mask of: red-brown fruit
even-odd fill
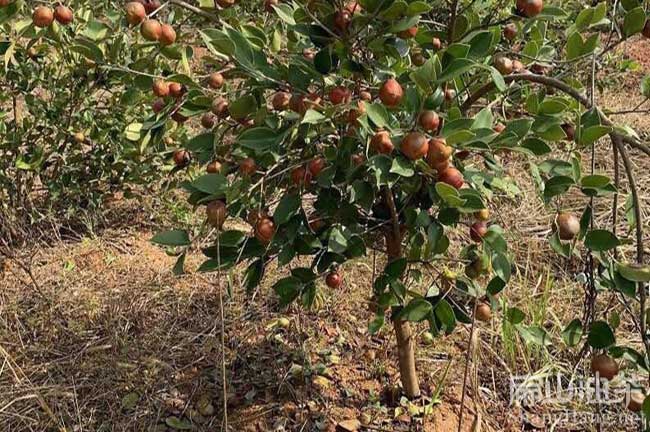
[[[487,322],[491,320],[491,309],[489,305],[485,303],[481,302],[477,307],[476,312],[476,319],[483,322]]]
[[[152,14],[154,12],[159,8],[161,7],[161,4],[159,0],[147,0],[145,1],[144,2],[144,7],[147,14],[148,15]]]
[[[569,123],[565,123],[561,126],[564,132],[565,132],[566,138],[569,141],[574,141],[575,137],[575,127],[571,124]]]
[[[206,167],[206,172],[210,174],[213,174],[220,173],[222,169],[222,164],[218,161],[214,161],[210,162]]]
[[[512,73],[513,69],[513,64],[512,60],[504,56],[500,56],[495,59],[494,64],[496,69],[503,75],[508,75]]]
[[[310,161],[308,165],[308,169],[311,174],[311,175],[315,177],[319,175],[325,167],[326,166],[326,162],[324,158],[320,157],[316,157]]]
[[[134,1],[126,4],[126,16],[127,22],[131,25],[137,25],[141,23],[146,17],[146,11],[144,5],[138,2]]]
[[[305,102],[305,96],[298,94],[293,94],[290,99],[289,104],[289,108],[293,111],[300,114],[304,114],[307,109]]]
[[[0,0],[0,7],[5,7],[9,5],[14,0]]]
[[[456,97],[456,91],[453,89],[446,89],[445,92],[444,97],[447,102],[449,102],[453,101]]]
[[[176,39],[176,33],[174,29],[171,25],[165,24],[161,24],[161,33],[159,39],[159,43],[164,46],[168,46],[173,44]]]
[[[153,103],[152,105],[152,109],[154,113],[158,113],[162,111],[165,107],[166,105],[164,100],[162,99],[156,99]]]
[[[346,11],[353,15],[356,13],[360,12],[362,10],[362,6],[360,5],[358,1],[354,0],[347,3],[345,6]]]
[[[336,12],[334,19],[334,24],[337,29],[342,32],[346,31],[351,21],[351,14],[346,10],[344,11],[340,11]]]
[[[273,5],[274,6],[275,6],[279,4],[279,1],[277,0],[264,0],[264,8],[266,12],[273,13],[274,11]]]
[[[389,135],[388,131],[381,130],[374,135],[371,140],[370,144],[373,149],[378,153],[383,154],[390,154],[394,150],[394,146]]]
[[[606,354],[599,354],[592,357],[591,364],[591,369],[592,373],[597,374],[601,377],[611,381],[619,372],[619,367],[616,361]]]
[[[368,102],[372,100],[372,95],[369,91],[364,90],[363,92],[362,90],[359,94],[360,99],[364,101],[368,101]]]
[[[452,154],[453,150],[451,147],[446,144],[446,140],[442,137],[435,137],[430,140],[429,144],[429,148],[427,156],[427,160],[430,166],[434,167],[433,166],[442,162],[448,161]]]
[[[208,223],[212,226],[216,228],[221,229],[228,215],[227,210],[226,204],[220,200],[216,200],[208,203],[206,207],[206,214]]]
[[[415,37],[418,31],[418,27],[416,25],[405,30],[398,32],[398,36],[403,39],[410,39]]]
[[[493,130],[497,133],[502,133],[506,128],[506,126],[505,125],[501,123],[497,123],[494,127]]]
[[[353,165],[357,166],[357,167],[362,165],[365,161],[365,156],[362,154],[356,153],[358,154],[354,154],[351,156],[351,160],[353,164]]]
[[[54,17],[56,21],[65,26],[70,24],[73,20],[73,13],[71,9],[63,5],[58,5],[55,9],[54,13]]]
[[[445,160],[429,162],[430,167],[434,169],[439,173],[443,172],[451,166],[450,163],[449,159],[445,159]]]
[[[506,39],[511,41],[515,39],[517,35],[518,31],[517,27],[515,23],[509,23],[504,26],[503,32],[504,36]]]
[[[327,274],[326,279],[326,284],[329,288],[336,289],[340,287],[342,285],[343,279],[339,272],[335,271],[332,271]]]
[[[423,54],[418,52],[411,55],[411,59],[412,63],[416,66],[421,66],[425,64],[426,60],[426,59]]]
[[[36,27],[43,28],[50,26],[54,20],[54,15],[53,11],[49,8],[44,6],[40,6],[35,8],[32,17],[33,23]]]
[[[460,150],[456,153],[456,157],[460,160],[466,160],[470,155],[470,151],[465,149],[464,150]]]
[[[169,94],[170,96],[178,99],[179,98],[185,93],[185,87],[181,84],[176,82],[173,82],[169,83]]]
[[[646,397],[646,396],[643,392],[636,390],[635,392],[634,390],[629,393],[629,398],[627,406],[628,409],[633,412],[640,412]]]
[[[455,168],[450,167],[439,173],[438,177],[438,181],[445,183],[457,189],[461,188],[464,182],[463,174]]]
[[[312,176],[310,172],[303,167],[298,167],[291,171],[291,177],[293,184],[297,186],[308,185],[312,182]]]
[[[561,240],[569,241],[574,239],[580,231],[580,222],[578,218],[574,215],[569,213],[559,213],[556,217],[555,222],[555,226],[558,231],[559,236]]]
[[[440,50],[442,46],[442,43],[440,39],[436,37],[435,36],[432,40],[433,49],[436,50]]]
[[[218,89],[222,87],[224,83],[224,78],[222,74],[218,72],[214,72],[209,75],[208,80],[208,84],[211,88],[216,89]]]
[[[255,236],[260,242],[264,244],[268,244],[272,239],[275,233],[275,225],[272,219],[268,217],[261,217],[255,225]]]
[[[313,61],[315,57],[315,53],[312,49],[306,48],[303,51],[303,57],[308,60],[311,61]]]
[[[155,95],[159,97],[165,97],[169,95],[170,93],[170,85],[166,81],[160,80],[158,80],[154,82],[152,86],[152,90]]]
[[[204,128],[208,129],[212,129],[213,128],[215,124],[215,120],[213,114],[209,113],[204,113],[201,118],[201,124]]]
[[[191,161],[191,156],[189,152],[187,150],[183,149],[178,149],[173,152],[173,160],[177,167],[182,168],[186,167]]]
[[[257,166],[255,161],[254,159],[249,157],[241,161],[239,167],[240,171],[243,175],[250,176],[254,174],[257,170]]]
[[[425,131],[429,132],[433,132],[437,131],[440,124],[440,119],[438,115],[435,111],[430,110],[426,110],[421,113],[419,117],[419,124]]]
[[[176,110],[178,111],[173,112],[170,118],[180,124],[185,123],[188,119],[185,115],[181,114],[180,110]]]
[[[525,66],[524,65],[521,61],[517,60],[513,60],[513,72],[520,73],[524,71],[525,70]]]
[[[289,108],[289,103],[292,95],[286,92],[280,91],[273,95],[271,103],[274,110],[283,111]]]
[[[213,101],[211,107],[211,111],[220,118],[224,118],[228,116],[229,105],[228,101],[222,98],[218,98]]]
[[[353,108],[348,111],[348,122],[352,125],[357,125],[358,121],[358,120],[362,115],[366,113],[366,109],[365,104],[358,100],[357,104],[357,108]]]
[[[408,159],[413,160],[417,160],[422,158],[427,155],[429,148],[429,143],[425,135],[421,133],[417,132],[411,132],[404,137],[401,143],[400,148],[402,152]]]
[[[542,12],[543,8],[543,0],[516,0],[516,6],[517,10],[524,16],[528,18],[534,17],[538,15]]]
[[[331,102],[335,105],[345,103],[349,103],[351,99],[351,91],[344,87],[338,86],[331,89],[329,94],[329,98]]]
[[[403,96],[403,90],[400,84],[394,79],[390,78],[384,82],[380,88],[379,93],[379,98],[383,104],[389,107],[394,107],[399,105]]]
[[[216,0],[217,4],[222,8],[227,8],[231,7],[235,4],[235,0]]]
[[[157,41],[160,39],[162,32],[162,27],[160,23],[156,20],[152,19],[146,19],[141,25],[140,31],[143,38],[149,41]]]
[[[470,228],[470,236],[473,241],[477,242],[481,242],[483,238],[487,233],[488,229],[487,225],[485,221],[476,221]]]

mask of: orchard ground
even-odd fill
[[[175,259],[148,241],[169,217],[192,217],[185,211],[129,201],[117,201],[108,212],[108,227],[76,239],[64,238],[50,246],[16,251],[19,260],[4,262],[0,280],[0,429],[10,431],[46,430],[105,431],[175,430],[220,431],[223,423],[222,365],[227,373],[229,431],[303,431],[328,430],[368,430],[391,431],[457,431],[470,327],[436,340],[433,345],[418,342],[417,361],[425,398],[411,406],[390,390],[399,383],[391,332],[386,329],[369,339],[367,301],[373,270],[372,257],[345,265],[343,286],[335,292],[321,284],[324,300],[319,310],[280,309],[270,287],[283,273],[275,270],[255,293],[244,292],[237,272],[227,281],[224,275],[194,273],[200,262],[199,253],[187,259],[188,274],[177,278],[170,273]],[[589,375],[587,361],[576,364],[579,348],[569,352],[556,343],[543,349],[527,345],[498,312],[491,321],[478,326],[474,353],[470,360],[462,431],[512,431],[541,426],[543,416],[566,412],[601,413],[607,431],[630,430],[623,422],[631,416],[621,405],[602,407],[577,402],[559,408],[546,405],[510,406],[510,377],[559,371],[565,374]],[[551,252],[547,239],[553,211],[542,206],[531,181],[521,181],[521,193],[516,200],[503,199],[490,209],[499,223],[509,228],[510,244],[516,254],[517,272],[501,302],[522,309],[533,323],[544,327],[557,339],[565,324],[582,313],[583,288],[577,278],[585,266],[580,260],[564,261]],[[621,47],[640,67],[622,78],[610,70],[611,85],[598,95],[598,103],[614,111],[631,109],[642,100],[638,93],[639,80],[650,71],[650,41],[635,39]],[[635,166],[643,209],[650,199],[650,167]],[[597,146],[596,169],[612,175],[613,162],[608,141]],[[616,115],[616,119],[650,136],[647,114]],[[512,177],[528,179],[522,157],[502,155]],[[597,419],[588,424],[569,423],[554,430],[597,430]],[[563,209],[580,211],[583,198],[576,194],[563,203]],[[225,365],[222,356],[220,300],[223,296],[225,317]],[[621,309],[606,296],[598,308]],[[422,415],[423,408],[437,395],[432,411]],[[625,198],[619,199],[619,217],[624,213]],[[627,233],[623,216],[618,232]],[[521,420],[524,413],[533,414],[530,421]],[[597,214],[612,217],[604,207]],[[619,328],[619,338],[626,338],[625,329]],[[152,213],[162,213],[153,224]]]

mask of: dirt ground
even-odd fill
[[[0,431],[222,431],[227,422],[230,431],[456,431],[463,410],[462,432],[544,430],[539,417],[561,413],[560,407],[510,405],[510,377],[556,371],[584,372],[584,364],[575,353],[553,345],[544,350],[526,345],[500,315],[477,329],[473,354],[468,356],[470,328],[462,327],[428,345],[418,338],[417,361],[424,397],[413,404],[399,397],[393,335],[389,328],[369,337],[367,303],[373,271],[372,258],[346,264],[344,286],[335,292],[323,286],[323,305],[319,310],[281,309],[270,286],[283,272],[271,270],[263,287],[252,293],[242,289],[240,269],[226,274],[198,274],[199,252],[188,257],[186,275],[174,276],[171,271],[176,259],[149,242],[154,232],[142,219],[131,226],[105,230],[77,241],[60,241],[49,247],[18,251],[20,260],[3,262],[0,277]],[[545,327],[556,343],[564,324],[582,313],[583,288],[575,278],[585,265],[580,260],[562,261],[550,252],[547,239],[553,210],[544,207],[530,181],[523,181],[521,195],[515,200],[501,199],[492,209],[498,223],[512,227],[510,242],[518,264],[510,287],[501,300],[502,310],[517,305],[534,323]],[[598,95],[599,103],[614,112],[631,109],[643,100],[638,91],[639,79],[650,71],[646,55],[650,42],[637,41],[624,47],[626,54],[639,62],[639,68]],[[634,156],[644,207],[648,209],[650,161]],[[637,128],[645,135],[650,131],[647,115],[613,114],[617,120]],[[611,174],[614,166],[606,142],[598,146],[596,169]],[[525,178],[522,160],[515,158],[507,164],[510,175]],[[563,203],[564,209],[581,208],[584,199],[576,195]],[[597,203],[601,223],[607,224],[609,202]],[[469,364],[465,408],[460,410],[465,366]],[[558,425],[553,430],[597,430],[575,422],[569,427]],[[628,430],[621,420],[606,423],[606,431]],[[623,199],[620,200],[621,232],[625,236]],[[581,407],[586,414],[596,412],[595,407]],[[605,414],[621,414],[616,408],[607,408]]]

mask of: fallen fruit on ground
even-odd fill
[[[619,367],[616,361],[607,354],[599,354],[593,356],[591,360],[591,371],[599,376],[608,380],[612,380],[619,372]]]

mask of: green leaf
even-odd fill
[[[317,111],[316,111],[312,109],[308,109],[305,114],[303,118],[301,123],[306,124],[317,124],[321,123],[326,120],[326,117]]]
[[[435,185],[435,189],[439,196],[451,207],[460,207],[464,205],[466,201],[460,197],[458,190],[452,186],[442,182],[437,182]]]
[[[254,128],[246,129],[238,136],[237,141],[242,147],[247,148],[259,153],[267,152],[278,140],[279,138],[276,132],[272,129],[265,127],[256,127]]]
[[[646,21],[646,17],[644,9],[642,6],[640,6],[629,11],[625,16],[623,26],[623,30],[626,37],[633,35],[642,31],[645,25]]]
[[[292,26],[297,24],[293,16],[294,12],[290,5],[285,3],[281,3],[276,5],[272,5],[272,6],[279,18],[287,24]]]
[[[232,118],[236,120],[240,120],[244,119],[252,114],[256,111],[258,106],[257,101],[254,96],[250,95],[244,95],[230,104],[229,108],[229,112]]]
[[[188,421],[186,420],[182,420],[177,417],[173,416],[171,416],[166,418],[165,422],[167,425],[173,429],[178,430],[189,430],[193,429],[193,428],[192,424]]]
[[[390,276],[391,279],[395,280],[401,278],[405,271],[407,267],[407,260],[404,258],[400,258],[390,262],[384,269],[384,273]]]
[[[449,335],[454,329],[456,325],[456,317],[453,309],[449,303],[443,299],[437,303],[435,308],[434,313],[442,325],[441,331],[442,329]]]
[[[537,326],[524,327],[520,325],[516,327],[520,334],[523,339],[528,343],[540,346],[545,346],[552,345],[551,339],[545,329],[541,327]]]
[[[617,265],[617,269],[621,276],[626,279],[630,281],[637,282],[650,282],[650,266],[643,265],[639,264],[627,264],[619,263]]]
[[[616,236],[611,232],[607,230],[593,230],[588,232],[585,238],[585,246],[590,249],[594,251],[604,251],[612,249],[619,246],[620,242]]]
[[[182,230],[170,230],[165,232],[157,233],[151,240],[152,242],[158,244],[168,246],[186,246],[191,244],[190,240],[189,235],[186,231]]]
[[[613,332],[611,328],[607,322],[603,321],[595,321],[592,325],[588,335],[587,341],[590,346],[597,349],[604,349],[614,345],[615,341],[615,337]]]
[[[391,166],[390,173],[394,173],[403,177],[411,177],[415,174],[415,170],[413,168],[412,164],[405,158],[399,156],[394,158]]]
[[[566,327],[562,333],[562,337],[564,341],[568,346],[572,347],[578,344],[583,334],[583,328],[580,319],[576,318]]]
[[[584,146],[590,145],[592,144],[605,135],[612,132],[612,128],[607,126],[591,126],[581,132],[580,137],[580,144]]]
[[[378,127],[383,128],[388,128],[390,125],[390,116],[388,112],[383,104],[371,104],[364,101],[364,104],[368,118]]]
[[[432,306],[429,302],[424,299],[420,298],[416,298],[412,300],[398,313],[397,318],[413,322],[419,322],[424,320],[430,317],[432,310]]]
[[[186,253],[184,251],[178,258],[172,270],[173,274],[177,276],[184,274],[184,265],[186,257]]]
[[[257,259],[250,264],[246,270],[244,276],[244,285],[246,288],[247,292],[252,292],[253,289],[258,286],[262,279],[265,271],[264,263],[263,259]]]
[[[301,202],[300,197],[296,194],[286,194],[280,201],[274,213],[273,218],[275,222],[279,225],[281,225],[289,221],[290,218],[297,213],[300,208]]]
[[[302,286],[301,281],[297,278],[293,276],[289,276],[279,280],[274,284],[273,288],[276,293],[279,297],[281,306],[286,306],[293,302],[298,296],[300,292]]]
[[[436,80],[437,83],[444,83],[450,81],[468,71],[477,64],[473,60],[465,58],[459,58],[453,60],[448,67],[443,70]]]
[[[229,186],[227,180],[225,176],[221,174],[206,174],[199,177],[192,183],[192,187],[200,191],[210,195],[224,195]]]

